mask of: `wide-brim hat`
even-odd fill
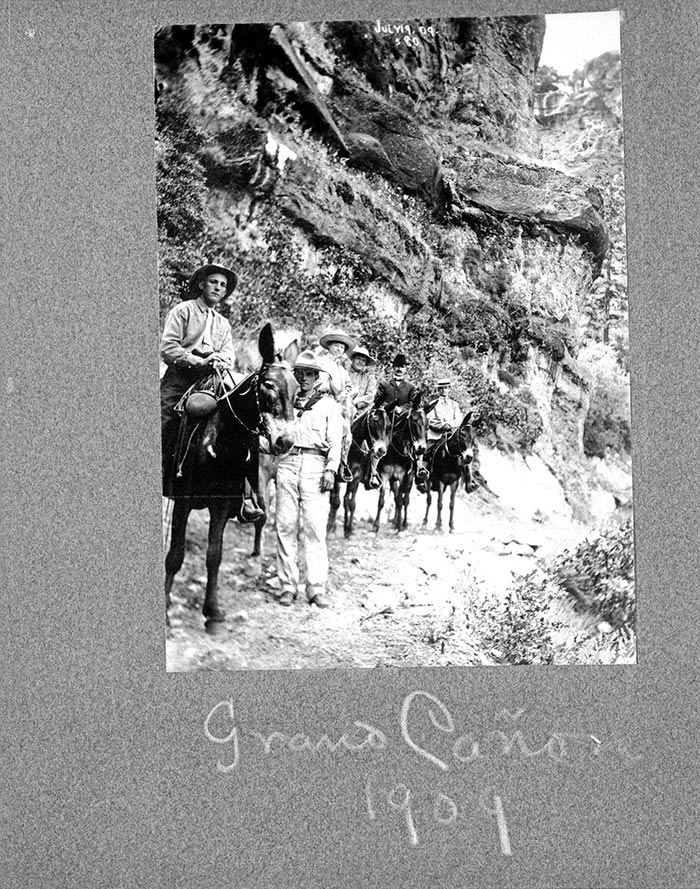
[[[353,339],[343,331],[339,330],[332,330],[320,337],[319,341],[320,345],[327,349],[329,344],[333,342],[340,342],[344,344],[347,350],[353,350],[355,347],[355,343]]]
[[[451,379],[447,378],[440,378],[442,379],[438,379],[436,383],[436,387],[446,386],[450,386],[451,384]]]
[[[294,369],[311,370],[321,373],[322,368],[318,362],[316,357],[311,350],[303,350],[297,357],[294,364]]]
[[[221,274],[225,276],[227,280],[227,288],[225,297],[228,297],[236,288],[238,281],[237,274],[232,270],[221,265],[209,263],[201,266],[192,274],[188,286],[188,299],[197,298],[200,294],[200,285],[209,275],[216,274]]]
[[[391,365],[395,368],[407,367],[408,363],[406,356],[404,354],[399,353],[395,357]]]
[[[372,357],[366,349],[358,345],[349,355],[350,359],[357,357],[362,357],[367,360],[368,366],[372,366],[376,364],[376,359]]]

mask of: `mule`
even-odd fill
[[[374,526],[375,533],[379,531],[381,513],[385,502],[385,490],[389,486],[394,494],[395,510],[393,522],[397,532],[405,530],[407,526],[407,514],[411,490],[415,476],[417,459],[423,455],[426,449],[426,434],[427,422],[425,412],[421,406],[422,395],[419,391],[410,405],[394,408],[390,423],[390,441],[386,455],[379,460],[377,470],[380,480],[378,508]]]
[[[390,421],[386,410],[381,406],[368,409],[359,414],[351,425],[351,442],[348,455],[348,466],[353,476],[352,481],[346,483],[346,489],[343,501],[344,505],[344,534],[346,538],[350,537],[353,531],[357,489],[361,482],[365,481],[365,487],[369,489],[368,481],[376,475],[379,461],[388,452]],[[337,478],[331,496],[331,505],[328,522],[328,530],[332,532],[335,528],[337,511],[340,505],[340,483]]]
[[[436,530],[442,530],[442,517],[443,497],[446,489],[450,488],[449,527],[450,534],[454,531],[454,508],[456,493],[461,479],[467,491],[472,490],[471,473],[470,468],[474,455],[474,433],[472,422],[473,411],[469,411],[464,417],[459,427],[450,432],[444,434],[428,452],[429,477],[426,484],[427,507],[422,525],[426,526],[432,501],[431,491],[437,492],[437,511]]]
[[[209,513],[208,543],[206,556],[207,582],[202,611],[207,633],[214,634],[220,631],[226,618],[218,597],[218,576],[221,560],[224,529],[229,519],[240,514],[244,492],[246,462],[250,460],[257,466],[260,434],[268,440],[271,454],[277,455],[287,452],[292,446],[293,402],[299,387],[288,364],[276,360],[272,327],[267,323],[260,334],[258,346],[262,361],[261,368],[219,399],[212,415],[187,431],[187,449],[180,461],[180,471],[174,482],[170,545],[165,561],[166,619],[173,581],[184,560],[186,527],[192,509],[207,509]]]

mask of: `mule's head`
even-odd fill
[[[276,354],[272,327],[267,323],[259,336],[259,349],[264,363],[258,374],[257,390],[261,416],[266,435],[270,443],[270,450],[273,455],[279,455],[287,452],[293,446],[292,427],[294,419],[293,405],[298,389],[298,384],[294,377],[291,367],[298,351],[298,345],[295,341],[287,347],[281,355]]]
[[[469,411],[465,416],[462,421],[456,432],[458,442],[460,458],[467,464],[472,462],[474,454],[474,442],[475,438],[474,429],[472,423],[473,411]]]
[[[388,448],[390,436],[390,424],[387,412],[382,408],[376,408],[369,411],[367,415],[367,423],[369,444],[371,452],[378,459],[386,455]]]

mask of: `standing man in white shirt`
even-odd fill
[[[328,561],[326,542],[326,527],[328,512],[328,492],[332,490],[340,462],[343,431],[343,419],[340,407],[333,397],[317,389],[321,368],[314,353],[308,350],[298,354],[293,371],[301,389],[294,406],[296,415],[293,431],[294,445],[290,452],[279,458],[277,477],[277,509],[276,520],[278,577],[280,582],[279,604],[290,606],[296,598],[299,590],[298,540],[301,523],[306,563],[306,596],[309,603],[321,608],[328,607],[327,591]]]

